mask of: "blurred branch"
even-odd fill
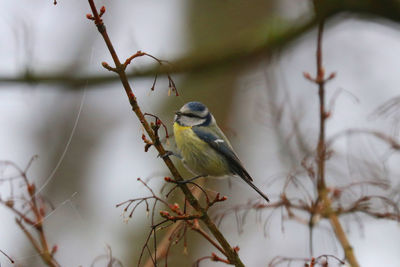
[[[93,0],[88,0],[92,13],[87,15],[88,19],[93,20],[99,32],[102,36],[115,64],[115,68],[112,69],[118,75],[126,93],[130,104],[134,112],[151,140],[153,146],[156,148],[160,155],[166,155],[166,152],[158,137],[157,131],[150,126],[138,104],[137,100],[132,90],[125,72],[126,65],[122,64],[113,46],[101,17],[105,12],[105,8],[104,6],[100,8],[100,13],[98,12]],[[236,251],[228,242],[212,220],[210,218],[207,212],[207,208],[202,207],[189,189],[186,184],[180,183],[178,185],[185,195],[187,200],[190,204],[199,214],[199,219],[203,222],[218,241],[225,253],[224,253],[227,257],[230,264],[241,267],[244,266],[239,257]],[[168,156],[163,156],[162,159],[170,171],[176,181],[184,181],[184,180]]]
[[[370,15],[380,17],[391,20],[395,22],[400,22],[400,1],[396,0],[313,0],[316,11],[319,15],[321,17],[329,18],[339,13],[346,12],[364,15]]]
[[[55,260],[54,256],[58,249],[58,245],[55,245],[50,249],[46,234],[45,234],[43,222],[47,215],[47,206],[42,197],[38,194],[34,183],[29,182],[27,175],[27,172],[35,158],[33,156],[26,168],[22,169],[14,163],[10,161],[0,161],[0,165],[4,165],[13,167],[18,172],[17,176],[2,179],[2,181],[8,181],[12,187],[14,181],[18,182],[22,181],[23,186],[26,190],[26,195],[23,195],[19,198],[16,198],[13,194],[13,190],[11,190],[11,196],[7,199],[0,198],[0,204],[6,207],[16,215],[15,219],[16,223],[28,239],[45,264],[50,267],[60,267],[59,263]],[[20,206],[15,203],[18,199],[22,200],[23,204]],[[38,237],[35,238],[32,232],[36,233]]]
[[[167,232],[162,239],[158,242],[157,247],[157,256],[155,252],[153,252],[149,259],[145,262],[144,267],[153,267],[153,264],[152,259],[154,259],[158,260],[163,258],[167,258],[168,256],[169,249],[172,244],[173,240],[172,239],[173,234],[180,228],[183,227],[184,221],[178,221],[170,227],[169,228]],[[196,187],[192,192],[194,196],[198,199],[200,196],[202,191],[198,188]],[[192,208],[188,206],[187,211],[187,212],[191,212]]]
[[[275,267],[282,264],[286,263],[288,267],[293,262],[303,262],[305,267],[317,267],[315,266],[327,267],[328,265],[328,259],[331,258],[336,261],[337,261],[339,265],[343,265],[346,263],[333,255],[322,255],[320,256],[314,259],[314,257],[310,259],[306,258],[302,258],[288,257],[277,256],[274,258],[272,260],[269,264],[268,267]]]
[[[326,181],[327,176],[326,163],[333,153],[331,146],[334,141],[341,137],[356,134],[366,134],[382,141],[387,144],[394,150],[400,150],[400,144],[392,137],[384,133],[375,130],[355,129],[346,130],[334,135],[329,139],[326,138],[326,123],[332,114],[332,105],[326,105],[325,87],[326,83],[334,78],[336,74],[333,73],[326,75],[323,65],[322,54],[322,40],[324,29],[325,18],[322,14],[320,9],[323,3],[326,3],[330,1],[314,1],[316,8],[316,14],[320,14],[319,19],[317,35],[316,67],[317,72],[314,78],[308,73],[304,73],[304,77],[314,84],[318,86],[319,108],[319,131],[318,144],[314,153],[310,156],[306,156],[301,164],[309,177],[313,187],[316,196],[315,200],[310,194],[304,194],[305,199],[287,198],[286,193],[286,189],[290,183],[296,187],[296,191],[306,191],[306,187],[296,179],[296,174],[290,174],[284,187],[280,197],[280,201],[266,205],[261,205],[258,203],[250,203],[235,207],[222,213],[219,217],[221,221],[228,213],[234,213],[239,226],[244,223],[249,210],[256,210],[267,209],[276,210],[280,207],[287,212],[288,218],[307,224],[312,228],[321,218],[328,219],[334,231],[335,236],[343,249],[346,260],[351,267],[358,267],[359,265],[352,247],[348,239],[341,222],[339,216],[348,214],[363,213],[374,218],[382,218],[390,220],[400,220],[400,210],[398,206],[398,202],[389,197],[379,195],[375,196],[369,195],[360,197],[345,208],[342,204],[341,197],[342,193],[349,190],[355,186],[369,185],[378,188],[387,188],[387,185],[381,181],[359,181],[350,183],[343,187],[327,186]],[[297,215],[292,211],[306,212],[311,217],[306,219]],[[377,201],[383,203],[380,208],[373,207],[373,203]],[[389,108],[394,107],[391,101]],[[269,222],[267,218],[265,225]],[[386,112],[386,108],[382,110]]]
[[[181,58],[175,61],[169,66],[163,66],[155,65],[135,70],[126,74],[127,78],[142,77],[152,77],[157,74],[166,75],[169,73],[176,73],[199,72],[210,71],[227,66],[238,64],[249,63],[262,57],[269,55],[286,46],[292,41],[301,36],[319,23],[316,17],[328,19],[333,17],[339,13],[347,12],[356,14],[376,16],[398,22],[400,21],[400,2],[396,0],[330,0],[314,1],[316,8],[316,16],[302,23],[298,26],[293,25],[283,26],[286,22],[278,22],[281,26],[272,32],[260,32],[259,35],[268,36],[267,40],[257,43],[252,43],[248,40],[245,40],[238,50],[225,50],[206,54],[192,53]],[[74,88],[88,83],[88,86],[95,86],[99,84],[104,84],[117,81],[118,77],[111,75],[90,75],[80,76],[66,73],[64,70],[57,73],[35,73],[28,71],[18,76],[0,76],[0,86],[12,83],[21,83],[36,84],[34,83],[55,84],[60,83]]]
[[[332,226],[336,236],[340,243],[344,251],[346,259],[352,267],[360,267],[354,254],[353,249],[341,224],[338,217],[338,214],[332,210],[332,200],[328,194],[329,192],[327,187],[325,174],[326,174],[325,164],[328,157],[327,152],[325,128],[326,128],[326,120],[329,118],[330,114],[326,109],[325,100],[325,84],[327,82],[335,77],[335,72],[326,78],[322,60],[322,39],[324,28],[324,20],[322,17],[318,25],[317,43],[316,59],[317,71],[316,76],[313,80],[308,73],[304,73],[306,78],[318,85],[320,124],[319,136],[318,140],[316,160],[317,168],[317,187],[318,193],[317,204],[321,204],[328,214],[328,218]],[[313,213],[311,215],[310,223],[312,224]],[[324,1],[317,1],[315,3],[320,3]],[[317,4],[315,8],[319,8]]]
[[[389,145],[395,150],[399,150],[400,148],[400,143],[397,141],[392,137],[384,133],[380,132],[376,130],[364,129],[349,129],[342,131],[332,136],[327,142],[327,146],[331,146],[333,142],[343,136],[348,136],[358,134],[363,134],[372,136],[384,142]]]
[[[225,49],[224,50],[206,54],[198,53],[194,52],[167,65],[155,65],[134,70],[125,74],[127,78],[143,77],[144,78],[156,75],[167,75],[170,73],[183,73],[213,71],[216,69],[238,64],[248,63],[270,54],[279,49],[281,49],[316,25],[316,20],[313,18],[299,26],[289,25],[283,28],[284,22],[280,22],[281,25],[278,30],[271,32],[264,32],[258,34],[269,37],[263,42],[254,44],[247,40],[243,44],[240,49],[233,50]],[[38,83],[51,84],[55,84],[59,83],[76,87],[83,85],[93,86],[117,81],[120,79],[114,75],[92,75],[80,76],[66,73],[64,70],[57,73],[33,73],[28,71],[18,76],[14,77],[6,76],[0,76],[0,86],[12,83],[27,83],[33,84]]]
[[[148,235],[139,258],[138,265],[139,266],[144,255],[144,251],[149,248],[150,237],[153,233],[154,239],[154,253],[149,253],[150,257],[144,266],[154,266],[160,258],[165,258],[166,267],[168,263],[168,256],[170,249],[173,244],[177,244],[183,239],[185,240],[184,245],[184,249],[187,249],[186,237],[187,229],[190,229],[198,233],[225,256],[227,256],[225,250],[217,242],[213,240],[211,236],[202,229],[199,223],[199,219],[201,219],[201,214],[193,214],[193,208],[188,208],[185,203],[183,211],[177,203],[171,204],[166,200],[156,195],[152,189],[142,180],[140,178],[136,179],[141,182],[150,192],[151,196],[135,198],[117,204],[116,207],[125,206],[124,213],[129,211],[129,218],[132,218],[133,214],[139,205],[145,205],[147,214],[151,212],[151,230]],[[209,197],[206,194],[206,202],[207,200],[206,212],[214,203],[225,201],[227,197],[220,197],[220,193],[217,193],[214,199],[210,201]],[[165,219],[157,223],[155,221],[155,210],[158,203],[164,204],[164,206],[168,209],[160,211],[160,216]],[[157,243],[156,238],[156,232],[166,228],[170,229],[161,242]],[[205,195],[205,190],[196,184],[197,198],[203,192]],[[172,222],[172,224],[164,226],[167,222]],[[238,246],[233,249],[238,252]],[[153,201],[153,205],[151,205],[150,201]],[[165,179],[170,180],[167,176]],[[172,191],[177,187],[173,187]]]
[[[113,256],[111,247],[108,245],[105,247],[107,248],[107,252],[106,254],[100,255],[95,258],[90,266],[91,267],[95,267],[97,262],[99,262],[101,261],[103,265],[98,264],[101,266],[114,267],[114,266],[123,267],[123,266],[122,262]],[[107,265],[104,265],[104,260],[106,261]]]

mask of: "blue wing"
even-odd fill
[[[191,128],[195,134],[217,152],[223,156],[229,163],[229,167],[232,172],[233,173],[238,175],[257,192],[265,199],[269,202],[268,197],[258,188],[252,183],[253,180],[249,174],[245,169],[236,154],[227,140],[225,136],[221,137],[217,136],[216,134],[211,131],[207,131],[207,130],[200,126],[195,126]]]
[[[246,180],[253,181],[251,177],[244,168],[241,163],[237,156],[228,143],[224,139],[205,129],[201,129],[204,127],[197,127],[195,126],[191,128],[195,134],[202,140],[212,147],[216,151],[224,157],[228,162],[232,173],[236,174]]]

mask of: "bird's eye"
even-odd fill
[[[192,118],[197,118],[202,119],[204,118],[200,116],[192,113],[181,113],[181,115]]]

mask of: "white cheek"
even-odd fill
[[[202,119],[187,117],[181,117],[180,120],[181,124],[187,126],[194,126],[199,125],[205,122],[206,120],[207,119]]]

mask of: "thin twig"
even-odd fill
[[[326,124],[326,120],[329,116],[325,108],[325,83],[335,76],[331,74],[326,80],[325,73],[322,62],[322,39],[324,27],[324,20],[322,17],[318,27],[316,60],[317,68],[317,75],[315,79],[315,82],[318,86],[320,114],[320,127],[317,151],[317,156],[316,160],[317,164],[317,176],[318,200],[322,202],[325,210],[328,214],[328,218],[339,241],[344,251],[346,259],[352,267],[360,267],[355,256],[351,245],[348,240],[347,236],[339,220],[338,216],[332,209],[332,202],[328,195],[328,190],[326,186],[325,177],[326,149],[325,130]]]

